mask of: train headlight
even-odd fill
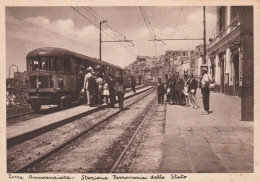
[[[58,82],[59,84],[63,81],[62,78],[58,78],[57,80],[57,84]]]

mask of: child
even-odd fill
[[[103,95],[105,98],[106,105],[108,105],[109,91],[109,89],[107,81],[104,79],[103,90]]]

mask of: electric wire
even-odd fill
[[[56,32],[52,31],[49,30],[38,25],[26,20],[19,17],[15,15],[13,15],[6,13],[7,15],[17,19],[31,25],[43,30],[53,34],[57,36],[61,37],[70,41],[76,43],[83,45],[89,48],[91,48],[91,47],[85,44],[74,40],[64,36]]]
[[[94,25],[98,28],[101,28],[98,26],[92,21],[79,11],[75,8],[74,7],[70,7],[84,18]],[[113,40],[115,41],[119,41],[117,40],[102,29],[100,30],[103,32],[109,37]],[[125,50],[126,49],[128,53],[134,56],[135,56],[135,55],[123,46],[120,44],[118,45],[122,46]]]

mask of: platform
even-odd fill
[[[241,115],[241,99],[237,96],[230,96],[218,93],[210,92],[210,108],[213,112],[208,115],[202,115],[203,107],[200,91],[198,89],[197,100],[199,106],[198,110],[188,107],[173,105],[167,105],[163,152],[163,156],[161,172],[176,173],[208,173],[237,172],[241,173],[252,172],[254,171],[253,166],[254,151],[253,140],[254,122],[248,122],[240,121]]]
[[[43,133],[49,131],[49,130],[65,124],[76,118],[82,117],[101,109],[106,107],[106,105],[103,105],[99,107],[90,107],[85,105],[81,105],[76,107],[75,107],[58,112],[57,112],[39,117],[29,120],[17,123],[7,127],[7,146],[9,147],[15,144],[20,143]],[[152,86],[150,86],[136,90],[135,94],[129,92],[125,94],[125,99],[129,98],[133,96],[141,93],[153,87]]]

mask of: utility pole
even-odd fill
[[[204,29],[203,34],[204,48],[204,59],[203,63],[206,64],[206,27],[205,12],[205,6],[203,6],[203,19]]]
[[[102,44],[101,46],[102,42],[102,28],[101,28],[103,23],[106,23],[107,21],[108,20],[104,20],[100,21],[100,37],[99,46],[100,44],[99,51],[99,58],[101,61],[102,55],[101,57],[102,53]]]
[[[132,43],[132,46],[134,46],[134,43],[133,45],[132,40],[127,40],[125,36],[124,39],[125,40],[120,40],[116,41],[118,40],[108,41],[102,41],[102,27],[101,29],[102,25],[103,24],[107,22],[107,20],[102,20],[104,21],[100,21],[100,38],[99,43],[100,47],[99,51],[100,49],[99,54],[99,58],[101,61],[102,55],[102,45],[101,47],[102,42],[108,42],[106,43],[111,42],[128,42]]]

